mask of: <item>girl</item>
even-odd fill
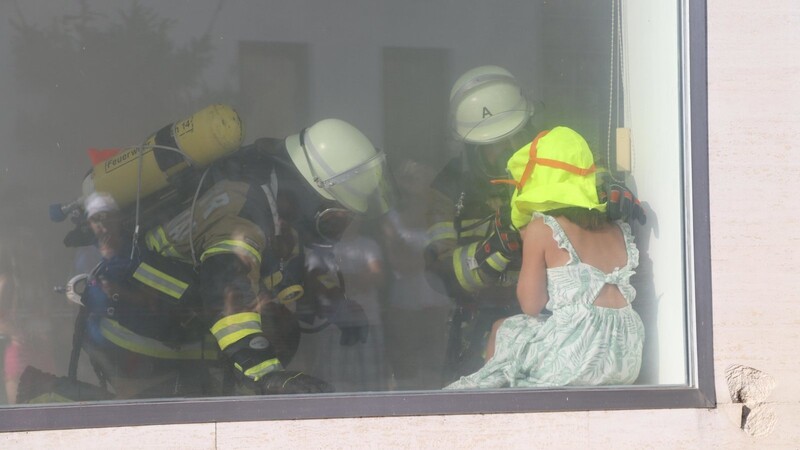
[[[628,223],[611,222],[606,218],[605,205],[598,201],[593,156],[585,140],[577,132],[565,127],[540,133],[532,143],[517,151],[507,164],[517,189],[511,199],[512,221],[520,230],[523,241],[523,255],[517,294],[523,313],[497,322],[487,352],[488,361],[480,370],[451,384],[447,388],[539,387],[544,386],[627,384],[635,382],[640,369],[644,331],[641,319],[631,306],[636,293],[629,280],[638,264],[638,252]],[[553,314],[548,318],[539,315],[545,307]]]

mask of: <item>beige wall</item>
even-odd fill
[[[795,195],[800,190],[800,2],[794,0],[708,0],[708,25],[709,117],[715,370],[719,407],[713,410],[669,410],[359,419],[315,420],[289,422],[233,423],[140,427],[136,428],[8,433],[0,435],[0,448],[98,448],[112,445],[123,448],[266,448],[277,445],[293,448],[317,447],[334,448],[465,448],[484,447],[507,448],[612,448],[798,448],[800,444],[800,298],[800,213]],[[757,368],[775,381],[775,387],[751,416],[750,430],[763,436],[752,436],[739,428],[741,408],[731,402],[725,377],[726,370],[734,364]]]

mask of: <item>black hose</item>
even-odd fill
[[[73,381],[77,381],[77,373],[78,363],[86,330],[86,323],[89,313],[87,308],[82,306],[77,314],[73,332],[72,348],[70,356],[68,374],[69,379]]]

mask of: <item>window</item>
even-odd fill
[[[0,155],[0,344],[5,382],[0,417],[1,430],[291,418],[713,406],[705,73],[705,1],[693,0],[641,4],[622,0],[494,3],[470,1],[457,8],[442,2],[268,2],[256,3],[148,1],[76,2],[4,2],[0,8],[8,26],[0,27],[0,135],[6,149]],[[480,358],[494,315],[482,315],[483,301],[502,302],[504,313],[515,313],[514,285],[478,278],[485,285],[463,298],[470,274],[451,272],[451,280],[431,269],[436,229],[431,213],[448,167],[459,181],[445,215],[485,206],[471,182],[486,153],[454,125],[448,103],[476,85],[473,79],[459,89],[459,76],[486,64],[508,69],[518,87],[526,132],[568,125],[585,138],[597,165],[607,168],[642,200],[648,220],[631,224],[641,256],[632,281],[637,293],[633,307],[645,326],[642,364],[629,383],[446,391],[440,388],[470,371],[462,355]],[[335,392],[259,396],[238,385],[238,377],[267,376],[277,360],[288,370],[326,382]],[[385,158],[366,159],[355,173],[347,159],[366,147],[350,128],[314,126],[331,117],[352,124]],[[121,216],[119,233],[87,223],[84,210]],[[220,214],[235,203],[222,183],[253,185],[232,214]],[[114,198],[87,207],[85,178]],[[388,185],[395,191],[381,204],[354,194]],[[484,238],[488,223],[470,228],[482,215],[464,218],[461,234]],[[252,341],[258,321],[268,340],[267,351]],[[322,159],[330,143],[346,142],[333,159]],[[91,298],[77,275],[90,272]],[[229,227],[224,239],[212,234],[218,225]],[[510,82],[492,68],[488,78]]]

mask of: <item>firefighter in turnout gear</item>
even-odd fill
[[[285,139],[262,138],[214,162],[195,179],[193,195],[178,214],[156,223],[147,223],[140,239],[129,239],[132,226],[125,226],[124,213],[111,195],[97,191],[86,196],[83,208],[103,259],[86,281],[77,300],[81,305],[75,339],[88,354],[101,382],[110,384],[118,398],[224,394],[234,392],[263,394],[332,391],[331,385],[310,375],[285,370],[297,348],[302,323],[326,321],[340,327],[345,344],[362,342],[367,325],[363,311],[346,298],[338,285],[329,283],[330,292],[320,292],[319,283],[306,283],[305,246],[335,240],[354,215],[387,207],[389,186],[384,182],[385,158],[354,126],[337,119],[325,119]],[[207,367],[216,367],[234,376],[236,391],[214,386]],[[34,400],[36,391],[23,375],[21,383],[28,392],[23,399]],[[42,380],[42,373],[30,372],[30,380]],[[70,378],[75,381],[74,361],[70,362]],[[331,274],[314,274],[321,278],[332,278]]]
[[[515,292],[521,255],[521,239],[511,220],[509,206],[513,187],[500,181],[509,179],[505,166],[513,152],[531,143],[538,131],[533,123],[535,108],[510,72],[498,66],[482,66],[467,71],[454,83],[450,95],[450,123],[455,139],[464,145],[462,153],[448,163],[431,185],[435,197],[428,215],[428,243],[425,253],[426,269],[433,286],[444,286],[455,305],[450,319],[444,378],[448,383],[481,367],[485,361],[483,353],[493,324],[496,320],[520,312]],[[608,208],[609,213],[624,219],[632,217],[644,221],[644,215],[638,201],[623,185],[616,183],[599,188],[602,199],[606,192],[614,201]]]

